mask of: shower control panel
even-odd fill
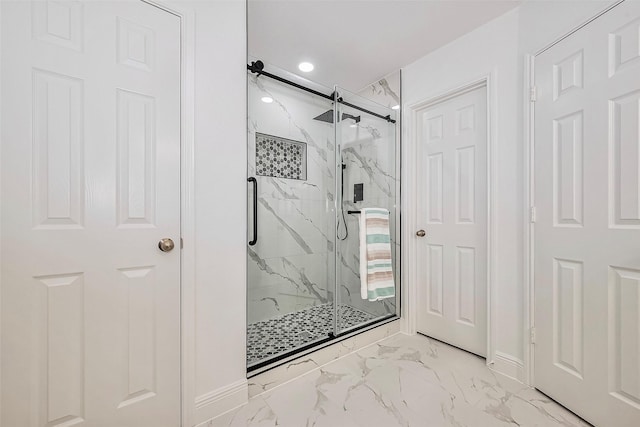
[[[357,183],[359,184],[354,184],[354,203],[358,202],[363,200],[363,188],[364,184],[362,183]]]

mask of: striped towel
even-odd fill
[[[382,208],[365,208],[360,211],[360,263],[361,297],[370,301],[374,301],[395,296],[395,285],[393,275],[389,223],[389,210]]]

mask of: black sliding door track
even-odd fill
[[[391,321],[399,319],[399,317],[395,314],[390,314],[390,315],[364,323],[353,328],[345,330],[345,331],[337,335],[331,333],[325,338],[310,343],[306,345],[284,353],[275,356],[271,358],[247,367],[247,373],[260,369],[266,366],[273,365],[268,369],[263,372],[265,372],[278,366],[277,362],[279,362],[289,358],[295,355],[317,347],[318,350],[343,339],[348,335],[366,328],[376,325],[380,326]]]
[[[251,71],[253,74],[257,74],[258,77],[262,75],[283,83],[297,88],[328,100],[334,101],[363,112],[395,124],[397,120],[391,119],[391,115],[384,116],[359,106],[344,101],[342,97],[338,97],[335,92],[330,95],[320,92],[271,73],[264,71],[264,63],[259,60],[255,61],[252,61],[251,64],[247,64],[247,70]]]

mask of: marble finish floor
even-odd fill
[[[275,426],[292,427],[386,427],[405,426],[428,427],[504,427],[509,426],[536,427],[586,427],[590,425],[537,391],[493,372],[486,367],[483,359],[442,343],[419,335],[411,336],[398,334],[323,366],[303,376],[251,399],[248,404],[222,415],[208,423],[212,427],[244,426],[259,427]]]
[[[334,306],[330,303],[317,305],[280,316],[276,318],[250,324],[247,328],[247,366],[251,367],[257,363],[267,360],[280,354],[289,352],[295,349],[322,339],[327,338],[329,333],[334,331]],[[339,304],[338,309],[338,328],[347,329],[377,319],[373,315],[346,304]]]

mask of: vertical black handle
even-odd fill
[[[258,199],[257,201],[258,195],[258,186],[257,181],[255,177],[249,177],[246,181],[253,183],[253,239],[247,243],[251,246],[256,245],[258,238],[258,221],[257,217],[258,205],[257,207]]]

